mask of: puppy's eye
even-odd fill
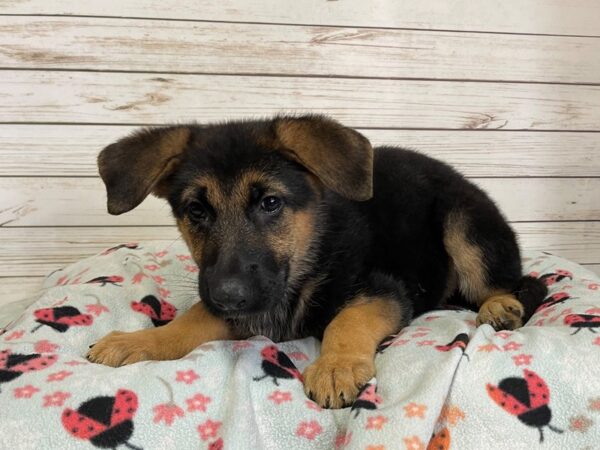
[[[199,202],[194,202],[189,205],[188,210],[188,214],[193,220],[197,222],[201,222],[205,221],[210,217],[205,207]]]
[[[260,205],[261,210],[269,214],[275,214],[280,211],[283,205],[283,201],[279,198],[274,196],[266,196],[261,200]]]

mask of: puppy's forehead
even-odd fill
[[[286,185],[280,180],[275,177],[257,169],[246,169],[230,176],[218,175],[211,173],[202,173],[193,176],[187,187],[183,192],[182,197],[184,201],[191,201],[196,199],[202,192],[213,207],[218,207],[225,204],[236,204],[236,206],[243,206],[248,202],[250,193],[253,188],[259,188],[265,191],[273,193],[287,193]]]

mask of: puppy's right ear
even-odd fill
[[[161,184],[176,168],[187,145],[191,132],[190,127],[180,126],[146,129],[137,132],[110,145],[101,151],[98,157],[99,172],[107,191],[107,207],[110,214],[117,215],[130,211],[141,203],[151,192],[158,196],[166,195],[165,186]]]

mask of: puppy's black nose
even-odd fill
[[[248,305],[251,294],[251,289],[242,279],[235,277],[231,277],[221,280],[210,292],[211,300],[216,306],[224,311],[237,311],[242,310]]]

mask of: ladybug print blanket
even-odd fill
[[[523,329],[497,332],[487,325],[475,328],[475,313],[457,308],[432,311],[415,319],[407,328],[381,342],[376,355],[377,376],[362,388],[357,400],[348,408],[333,411],[320,408],[303,394],[302,372],[319,354],[319,342],[312,338],[278,344],[260,336],[243,341],[212,342],[201,346],[179,361],[144,362],[116,369],[90,363],[84,357],[90,345],[112,330],[128,331],[165,325],[199,300],[194,286],[198,271],[184,245],[178,242],[167,248],[150,243],[124,243],[47,276],[41,298],[5,329],[0,331],[0,449],[243,449],[397,449],[420,450],[476,449],[597,449],[600,437],[600,277],[575,264],[550,254],[525,254],[525,272],[542,279],[549,287],[549,295]]]

